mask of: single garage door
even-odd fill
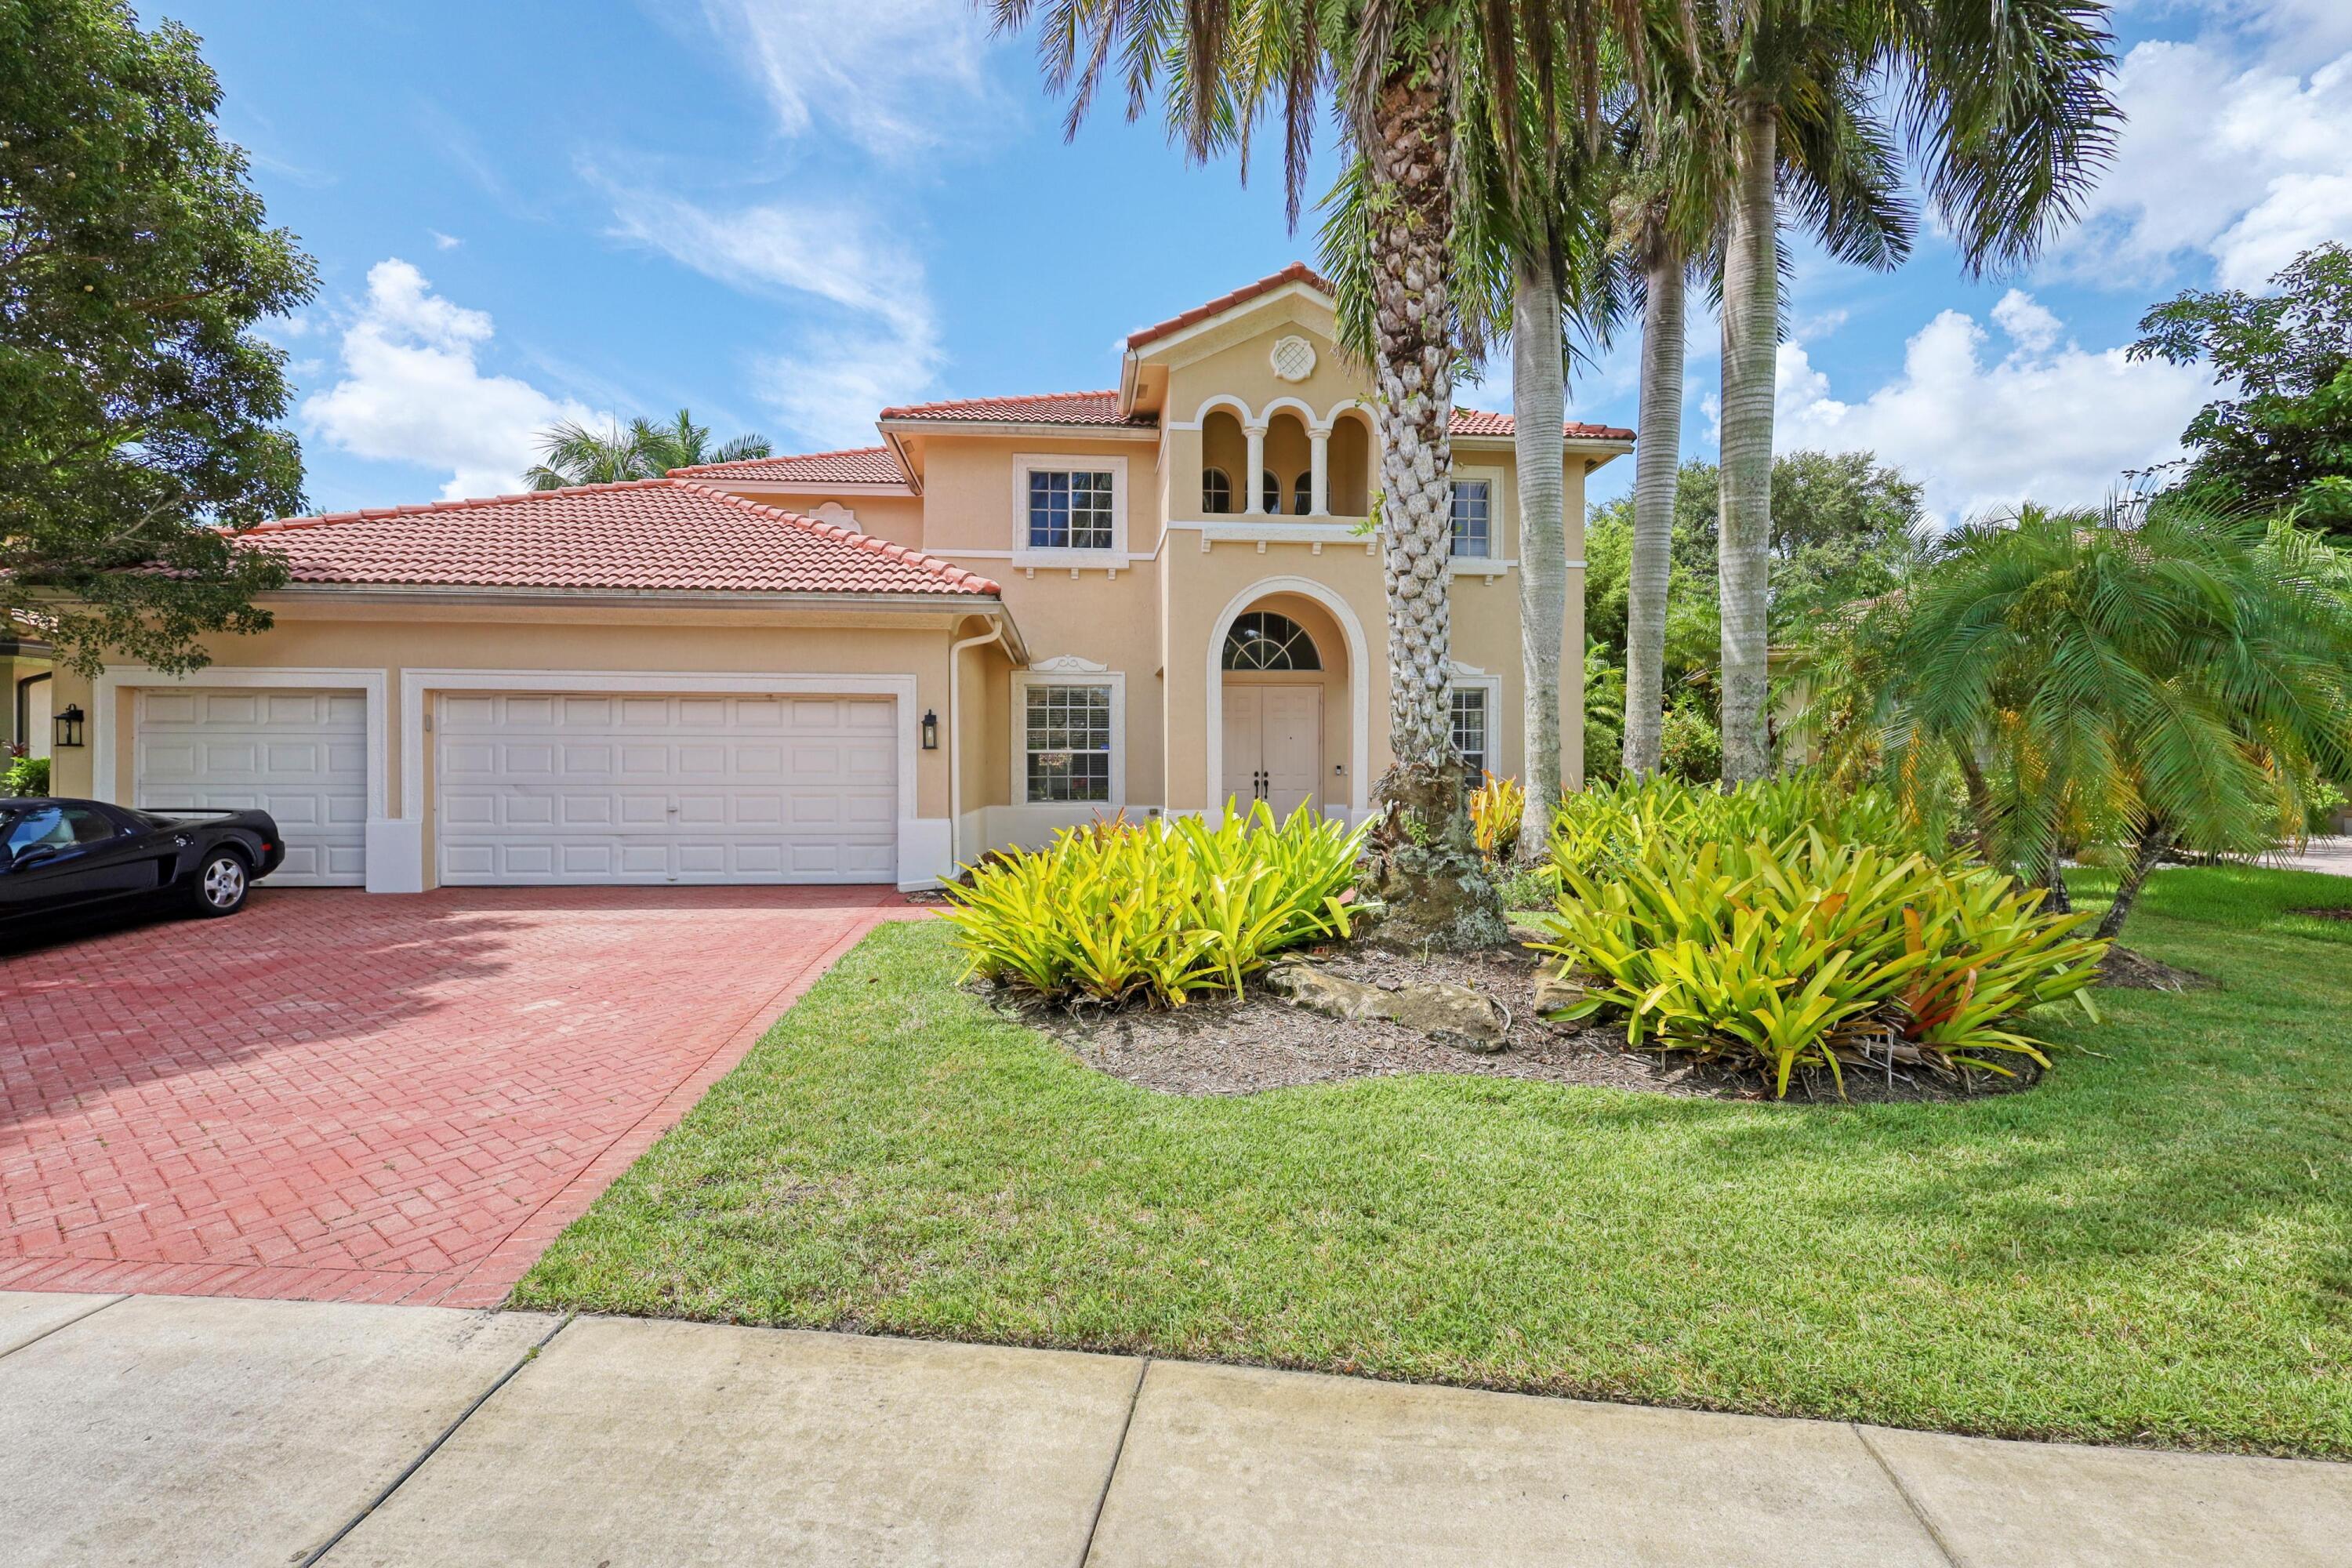
[[[194,806],[267,810],[276,818],[287,846],[287,857],[270,885],[363,885],[367,810],[366,698],[358,691],[178,688],[138,689],[135,700],[133,805],[149,810]]]
[[[436,726],[436,811],[440,879],[448,884],[749,883],[892,881],[896,877],[897,761],[894,704],[889,699],[606,694],[445,694]]]

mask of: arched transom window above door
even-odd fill
[[[1288,617],[1271,612],[1251,612],[1235,618],[1223,649],[1222,668],[1227,670],[1316,671],[1322,668],[1318,650],[1304,628]]]

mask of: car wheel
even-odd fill
[[[191,885],[193,908],[199,916],[215,918],[235,914],[245,906],[252,888],[248,867],[243,857],[232,850],[220,849],[205,857]]]

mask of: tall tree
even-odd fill
[[[2352,249],[2333,242],[2304,253],[2270,280],[2273,292],[2258,296],[2238,290],[2187,291],[2151,310],[2138,323],[2142,336],[2126,351],[2133,359],[2159,357],[2176,363],[2209,363],[2234,394],[2206,405],[2183,434],[2192,454],[2183,482],[2212,504],[2227,507],[2296,507],[2311,522],[2352,536]]]
[[[288,231],[269,226],[240,150],[218,135],[219,86],[191,32],[168,21],[143,32],[128,5],[109,0],[14,0],[0,8],[0,622],[37,626],[72,666],[93,674],[112,656],[182,671],[205,663],[204,635],[260,631],[271,622],[252,598],[286,580],[278,557],[236,545],[226,529],[302,510],[302,468],[296,439],[278,424],[289,404],[283,353],[251,332],[257,321],[295,310],[314,295],[315,268]]]
[[[536,490],[661,477],[671,469],[768,457],[772,447],[765,437],[750,433],[713,447],[708,428],[694,422],[688,410],[681,408],[671,422],[658,426],[640,416],[625,427],[615,423],[602,430],[564,420],[541,436],[541,462],[526,471],[525,480]]]
[[[1711,0],[1713,43],[1706,55],[1731,153],[1722,283],[1722,727],[1727,783],[1746,783],[1769,771],[1765,689],[1775,374],[1779,317],[1780,170],[1790,144],[1889,149],[1906,140],[1969,272],[2026,259],[2073,213],[2110,151],[2118,117],[2110,89],[2115,59],[2099,0]],[[1831,199],[1826,192],[1797,195],[1801,204]]]

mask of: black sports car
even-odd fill
[[[206,918],[232,915],[244,906],[253,883],[278,868],[286,853],[274,819],[265,811],[180,808],[165,811],[137,810],[89,800],[0,797],[0,930],[16,935],[38,919],[140,900],[176,901],[188,911]]]

